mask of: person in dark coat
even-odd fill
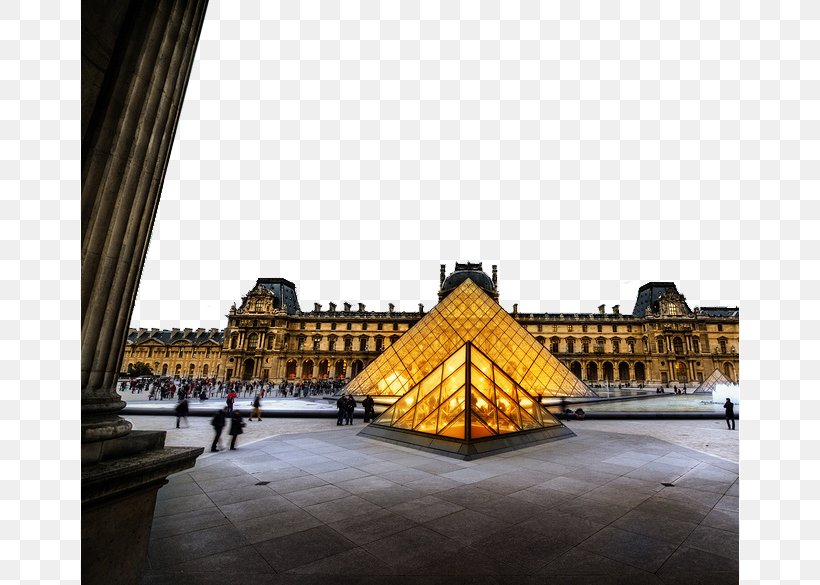
[[[370,420],[375,418],[374,405],[374,400],[368,394],[364,400],[363,399],[362,405],[364,408],[364,422],[366,423],[370,422]]]
[[[256,394],[252,404],[253,408],[249,420],[253,420],[256,416],[258,421],[261,421],[261,399],[259,394]]]
[[[230,450],[235,450],[235,446],[238,435],[244,433],[243,428],[245,425],[239,410],[234,410],[231,416],[231,423],[229,433],[232,437],[230,445]]]
[[[219,410],[212,419],[211,424],[215,430],[215,436],[211,448],[211,452],[218,452],[218,444],[226,422],[226,418],[227,406]]]
[[[343,419],[345,415],[346,401],[346,395],[341,395],[337,400],[336,404],[338,411],[337,422],[337,426],[341,426],[343,423]]]
[[[735,430],[735,422],[734,405],[732,401],[727,397],[724,405],[726,422],[728,430]]]
[[[351,425],[353,417],[354,410],[356,406],[356,402],[352,395],[348,394],[347,396],[345,408],[345,425]]]
[[[180,420],[184,417],[187,428],[188,424],[187,418],[189,410],[188,400],[183,396],[179,401],[175,409],[176,419],[176,428],[180,428]]]

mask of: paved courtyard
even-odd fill
[[[619,421],[580,421],[569,423],[576,437],[468,462],[355,436],[362,424],[342,428],[327,420],[270,420],[248,423],[248,433],[240,437],[239,449],[201,456],[194,469],[174,475],[159,493],[144,583],[281,583],[285,584],[372,583],[698,583],[709,584],[738,582],[738,490],[737,433],[712,428],[714,444],[725,442],[734,453],[734,462],[641,433]],[[207,418],[191,419],[192,427],[169,432],[169,444],[201,445],[209,443]],[[651,421],[665,424],[665,435],[694,424],[710,426],[723,421]],[[162,429],[174,426],[171,417],[132,417],[136,428],[157,428],[148,421],[162,419]]]

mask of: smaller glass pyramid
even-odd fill
[[[714,389],[717,385],[733,385],[733,382],[726,377],[720,370],[716,369],[695,391],[695,393],[712,393]]]
[[[467,342],[437,366],[360,433],[380,438],[424,446],[418,439],[425,436],[440,439],[438,446],[432,449],[470,457],[573,435],[573,433],[541,406],[536,399],[528,393],[471,342]],[[493,439],[506,439],[494,443]]]

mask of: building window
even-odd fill
[[[375,350],[380,353],[383,349],[384,338],[380,336],[379,336],[377,338],[376,336],[375,346]]]
[[[657,349],[658,353],[664,353],[664,344],[663,339],[659,337],[656,341],[657,341]]]
[[[683,352],[683,343],[680,337],[675,337],[673,340],[673,348],[675,353],[678,354],[682,354]]]
[[[367,330],[368,326],[368,323],[364,322],[362,324],[362,330]]]
[[[723,331],[723,325],[721,324],[717,324],[717,330],[721,332]]]
[[[235,349],[237,348],[238,340],[238,335],[234,333],[231,337],[231,349]]]
[[[543,328],[542,324],[538,324],[537,327],[537,332],[542,332]]]
[[[568,339],[567,342],[567,352],[569,353],[573,353],[575,352],[574,345],[574,339]]]
[[[306,324],[305,322],[301,322],[300,325],[300,329],[302,330],[306,329]]]
[[[390,339],[391,345],[396,343],[398,341],[399,337],[399,336],[394,335],[390,337]]]
[[[393,330],[395,331],[399,330],[399,326],[398,323],[393,323]]]
[[[620,340],[616,338],[612,340],[612,353],[616,353],[614,354],[620,353]]]
[[[553,328],[553,332],[557,332],[558,328],[558,326],[554,324],[552,330]]]
[[[313,341],[313,350],[315,351],[319,351],[320,347],[321,340],[321,336],[314,336]]]
[[[377,330],[381,331],[382,329],[383,331],[383,323],[379,322],[378,324],[377,322]]]
[[[363,335],[360,339],[360,351],[365,352],[363,351],[368,351],[368,342],[369,338],[364,336]]]
[[[352,351],[352,346],[353,348],[352,341],[352,337],[348,336],[346,336],[344,340],[344,347],[345,351]]]
[[[274,334],[269,334],[267,338],[267,347],[268,351],[273,349],[273,344],[275,336]]]
[[[297,338],[297,350],[300,351],[304,350],[305,338],[306,340],[305,336],[301,335]]]
[[[568,325],[567,329],[569,333],[573,331],[573,325]]]
[[[585,353],[589,353],[589,340],[582,340],[582,352]]]
[[[633,326],[631,325],[627,325],[627,332],[632,332],[633,330]]]
[[[337,326],[337,323],[334,322],[330,324],[331,330],[336,330]]]
[[[250,350],[255,350],[257,346],[258,341],[258,337],[257,334],[253,333],[248,337],[247,344],[247,349]]]
[[[166,358],[170,357],[170,349],[166,349],[165,356]]]
[[[346,330],[352,330],[352,325],[351,323],[347,323],[346,326]]]
[[[545,339],[543,336],[540,336],[536,337],[536,339],[542,346],[544,345],[546,340]]]
[[[613,332],[617,332],[617,328],[618,326],[613,324],[612,326],[612,330]]]
[[[726,339],[722,338],[719,340],[720,352],[721,353],[727,353],[727,343]]]
[[[602,332],[602,325],[598,324],[597,326],[597,330],[598,332]]]
[[[582,332],[587,332],[588,330],[588,325],[584,324],[583,326],[582,324]]]
[[[700,341],[696,338],[692,338],[692,342],[693,352],[696,353],[700,353],[699,342]]]
[[[328,350],[332,352],[335,351],[336,347],[336,342],[337,338],[335,336],[331,336],[329,339],[328,344]]]
[[[316,322],[318,323],[315,324],[315,329],[317,330],[321,329],[321,323]]]
[[[551,340],[551,352],[556,354],[559,350],[559,339],[554,337]]]

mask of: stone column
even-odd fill
[[[82,187],[81,210],[82,264],[81,311],[82,565],[83,583],[139,584],[145,562],[157,491],[170,474],[193,466],[202,448],[165,447],[165,432],[156,431],[131,432],[131,425],[117,415],[125,405],[114,389],[168,160],[208,0],[82,0]]]

